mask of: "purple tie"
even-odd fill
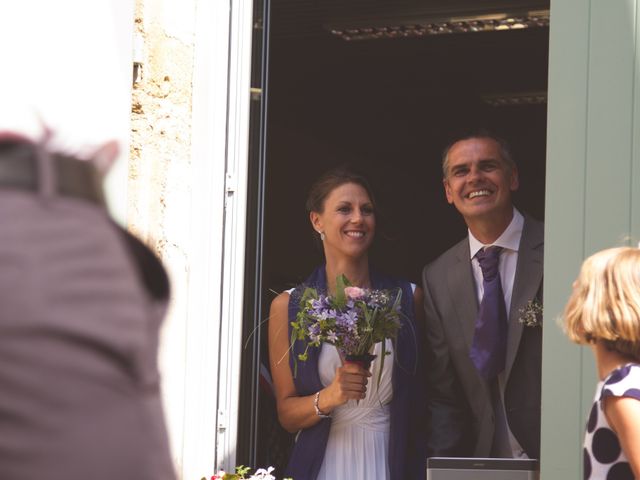
[[[482,271],[484,292],[476,320],[474,337],[470,355],[471,359],[479,372],[484,378],[489,380],[495,377],[504,370],[505,365],[507,330],[507,317],[500,277],[498,267],[500,254],[503,248],[494,246],[479,251],[476,255]]]

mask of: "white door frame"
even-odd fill
[[[220,1],[198,0],[193,85],[192,166],[192,260],[189,275],[186,352],[185,406],[182,478],[200,478],[217,469],[234,470],[237,438],[244,274],[250,99],[250,88],[253,6],[252,0],[236,0]]]

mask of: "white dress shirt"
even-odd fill
[[[478,261],[475,257],[478,251],[487,246],[498,246],[503,248],[499,260],[499,270],[504,296],[507,315],[509,314],[514,281],[518,257],[518,251],[524,223],[524,219],[521,213],[514,206],[513,213],[513,218],[508,226],[495,242],[489,245],[485,245],[475,238],[469,230],[470,256],[476,288],[478,303],[480,303],[484,292],[483,285],[483,275]]]
[[[0,136],[17,135],[36,142],[43,139],[47,130],[52,131],[48,145],[51,150],[84,158],[92,157],[95,152],[109,142],[124,143],[128,136],[132,73],[130,43],[133,19],[132,2],[128,0],[17,0],[3,2],[0,17],[0,44],[2,48],[2,74],[0,78]]]
[[[491,244],[486,245],[482,243],[469,232],[470,255],[478,302],[480,304],[484,291],[482,270],[476,257],[476,253],[483,248],[490,246],[498,246],[503,248],[499,260],[499,272],[502,285],[507,316],[509,315],[515,275],[518,258],[518,252],[524,224],[524,217],[514,206],[512,220],[503,233]],[[528,458],[521,446],[512,433],[507,423],[509,441],[514,458]],[[505,384],[504,371],[498,377],[498,382],[502,398],[502,407],[504,410],[504,394]]]

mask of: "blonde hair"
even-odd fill
[[[601,251],[584,260],[579,276],[574,283],[573,291],[564,311],[564,321],[565,331],[571,340],[580,344],[602,341],[608,349],[636,359],[640,359],[640,248],[619,247]]]

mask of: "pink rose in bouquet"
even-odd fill
[[[357,300],[362,298],[365,296],[366,292],[365,290],[359,287],[351,286],[349,286],[344,289],[345,295],[349,298],[353,300]]]

